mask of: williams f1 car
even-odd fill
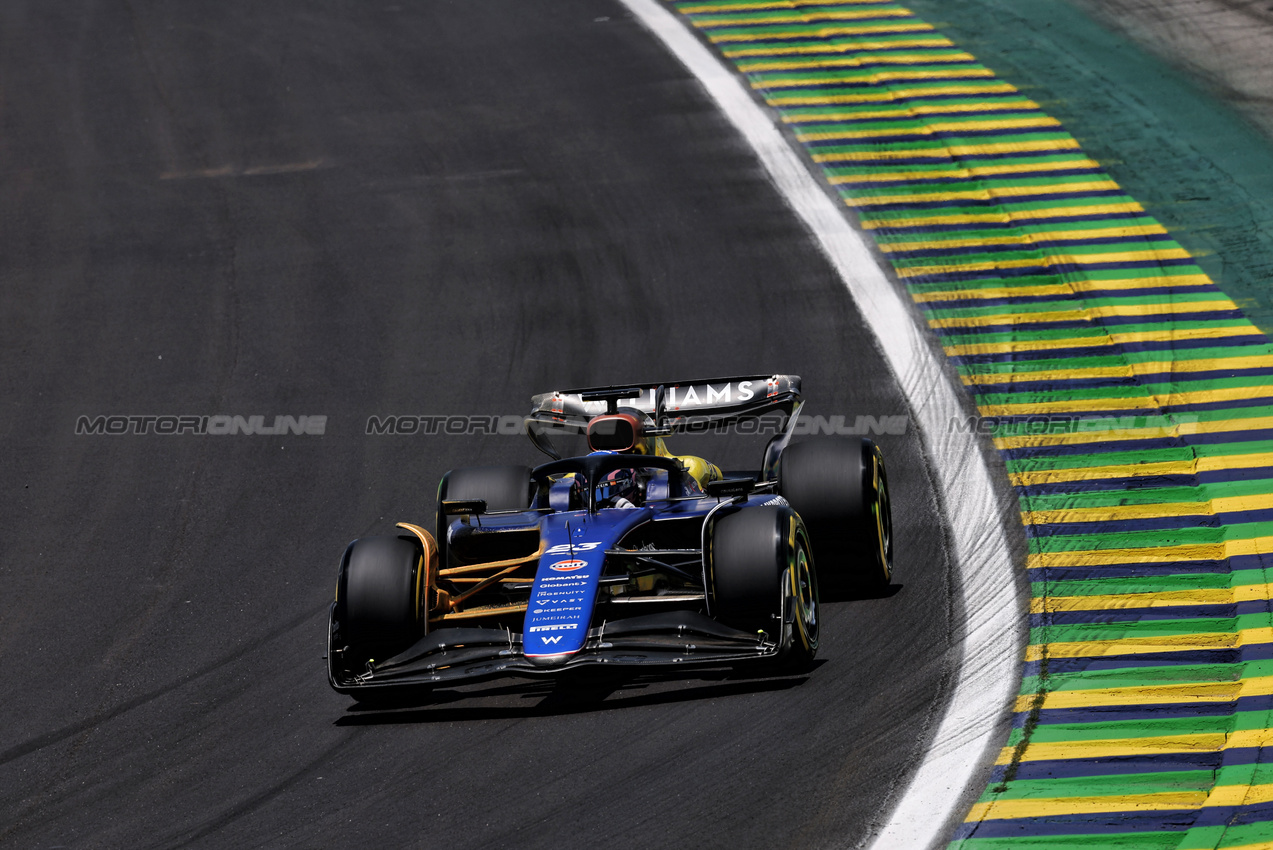
[[[336,598],[330,609],[328,676],[333,689],[367,701],[403,690],[508,675],[545,675],[590,665],[630,668],[743,665],[764,662],[780,670],[800,670],[812,663],[820,638],[818,571],[868,585],[888,585],[892,571],[892,533],[887,480],[881,451],[867,438],[825,438],[790,444],[802,403],[799,376],[774,375],[665,384],[565,390],[536,396],[524,426],[533,443],[552,459],[543,465],[462,468],[450,471],[440,481],[434,525],[398,523],[396,534],[361,538],[349,544],[340,560]],[[728,476],[703,458],[671,454],[665,439],[677,433],[738,428],[762,420],[779,424],[755,471]],[[587,443],[587,453],[563,457],[561,437]]]

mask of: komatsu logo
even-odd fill
[[[546,585],[547,592],[555,593],[560,592],[571,592],[568,588],[582,587],[586,586],[587,582],[571,576],[551,576],[547,575],[538,579],[540,583]]]

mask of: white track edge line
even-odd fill
[[[922,439],[934,462],[950,530],[954,559],[964,594],[965,623],[958,672],[947,710],[913,778],[871,844],[872,850],[931,847],[949,841],[948,824],[970,783],[1001,742],[1001,720],[1015,695],[1025,634],[1014,573],[1013,556],[1002,527],[995,487],[972,429],[951,427],[964,413],[957,393],[912,315],[858,233],[775,127],[774,118],[755,102],[732,72],[657,0],[620,0],[702,84],[726,117],[744,136],[793,210],[804,221],[843,280],[916,415]]]

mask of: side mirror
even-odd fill
[[[486,512],[487,504],[485,500],[477,499],[472,500],[444,500],[441,504],[441,512],[445,515],[460,515],[481,514]]]
[[[718,498],[727,498],[744,497],[751,493],[755,485],[755,480],[751,478],[743,479],[722,479],[710,482],[705,485],[704,489],[708,496]]]

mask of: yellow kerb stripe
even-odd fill
[[[809,13],[803,13],[793,10],[789,12],[763,16],[740,17],[736,15],[737,9],[716,9],[717,14],[702,14],[691,22],[697,28],[732,26],[745,26],[812,23],[819,21],[843,21],[882,17],[913,18],[912,12],[902,9],[881,10],[877,9],[836,11]]]
[[[849,52],[921,47],[954,47],[953,43],[945,37],[934,35],[909,39],[884,41],[856,40],[840,43],[828,43],[816,41],[810,43],[782,46],[773,45],[758,48],[738,47],[726,47],[722,49],[722,54],[732,59],[761,56],[798,55],[830,55]]]
[[[1048,524],[1078,522],[1106,522],[1123,520],[1186,516],[1210,516],[1215,514],[1268,509],[1273,508],[1273,494],[1223,497],[1201,502],[1146,504],[1104,507],[1022,512],[1023,524]]]
[[[676,10],[682,14],[688,15],[708,13],[725,10],[733,12],[744,11],[762,11],[770,9],[787,9],[814,6],[818,7],[844,5],[882,5],[894,3],[896,0],[783,0],[776,2],[770,0],[766,2],[736,3],[707,3],[695,6],[677,6]]]
[[[1010,473],[1010,479],[1015,486],[1023,486],[1074,481],[1146,476],[1189,475],[1201,472],[1228,469],[1259,468],[1273,465],[1273,453],[1253,453],[1215,457],[1200,457],[1193,460],[1074,468],[1016,472]]]
[[[1191,258],[1188,252],[1181,248],[1089,254],[1066,254],[1052,253],[1036,257],[1013,259],[989,260],[976,262],[954,263],[949,262],[935,265],[898,268],[897,272],[900,277],[912,277],[936,274],[957,273],[972,271],[988,271],[1011,268],[1049,267],[1060,265],[1088,265],[1108,263],[1137,262]],[[1171,295],[1163,295],[1164,300]]]
[[[1115,688],[1098,688],[1090,690],[1075,690],[1055,691],[1045,694],[1042,709],[1063,709],[1203,702],[1234,702],[1241,696],[1266,695],[1273,692],[1273,681],[1268,676],[1242,681],[1183,683]],[[1034,694],[1023,694],[1016,699],[1014,707],[1015,712],[1025,712],[1034,709],[1036,698]]]
[[[1052,596],[1031,598],[1030,611],[1035,614],[1093,610],[1113,610],[1170,607],[1190,605],[1235,604],[1241,602],[1268,600],[1272,585],[1265,583],[1256,583],[1228,588],[1198,588],[1184,590],[1086,596]]]
[[[1036,127],[1051,127],[1060,126],[1058,121],[1047,117],[1033,118],[1007,119],[969,122],[954,122],[934,123],[916,127],[900,127],[866,130],[848,130],[829,132],[797,133],[797,138],[803,142],[812,142],[842,139],[862,139],[901,136],[927,136],[937,133],[982,130],[993,130]],[[830,182],[845,182],[834,180]]]
[[[1156,737],[1066,742],[1031,743],[1026,746],[1021,761],[1032,761],[1090,758],[1105,758],[1163,754],[1173,752],[1219,751],[1226,744],[1226,735],[1222,733],[1183,733]],[[996,764],[1008,764],[1014,760],[1015,747],[1005,747],[996,760]]]
[[[979,406],[979,411],[985,416],[1028,415],[1125,410],[1156,410],[1163,406],[1239,400],[1269,397],[1273,398],[1273,386],[1262,385],[1249,387],[1237,387],[1189,392],[1175,392],[1152,396],[1057,400]]]
[[[828,26],[819,28],[819,35],[823,37],[862,35],[881,35],[885,34],[933,31],[931,25],[920,23],[893,23],[882,27],[874,26]],[[735,33],[708,34],[709,40],[714,44],[748,43],[771,40],[783,37],[782,33],[763,33],[757,34]],[[792,35],[802,35],[798,31]]]
[[[1084,522],[1100,522],[1186,516],[1212,516],[1218,509],[1210,502],[1196,502],[1127,505],[1091,508],[1080,508],[1038,511],[1021,511],[1023,525],[1033,525]]]
[[[1029,743],[1021,760],[1029,761],[1149,755],[1177,752],[1192,752],[1261,747],[1273,741],[1273,730],[1265,729],[1237,730],[1229,734],[1219,733],[1166,734],[1162,736],[1065,742]],[[996,760],[997,765],[1013,762],[1015,747],[1005,747]]]
[[[1114,280],[1096,280],[1090,279],[1015,287],[956,290],[933,290],[911,296],[917,303],[927,303],[957,299],[971,301],[1026,296],[1060,295],[1064,296],[1090,292],[1119,291],[1163,287],[1206,286],[1212,283],[1205,274],[1187,274],[1176,277],[1137,278]],[[1056,281],[1062,280],[1061,276],[1055,276]]]
[[[987,819],[1007,819],[1082,814],[1195,809],[1207,807],[1223,807],[1258,804],[1273,801],[1273,784],[1267,785],[1225,785],[1206,790],[1160,792],[1145,794],[1114,794],[1105,796],[1011,799],[1003,799],[979,803],[973,806],[965,821],[976,822]],[[1246,846],[1270,848],[1269,843]]]
[[[995,343],[956,344],[943,347],[948,356],[1005,353],[1020,351],[1064,350],[1071,348],[1106,346],[1127,342],[1192,340],[1251,335],[1259,332],[1249,324],[1228,326],[1176,329],[1157,331],[1123,332],[1112,331],[1098,335],[1046,340],[1024,340]]]
[[[960,69],[956,70],[916,70],[900,71],[884,70],[850,76],[838,75],[811,77],[778,77],[751,81],[750,85],[753,89],[765,90],[839,84],[848,85],[867,83],[877,84],[895,81],[913,81],[976,77],[993,78],[994,72],[984,69]],[[1060,123],[1052,121],[1055,126]],[[828,138],[838,138],[834,135]]]
[[[1058,445],[1072,445],[1107,441],[1113,439],[1145,439],[1153,437],[1179,436],[1185,434],[1216,433],[1252,430],[1273,427],[1273,417],[1255,417],[1181,423],[1168,426],[1124,427],[1116,418],[1106,426],[1100,425],[1100,420],[1094,420],[1090,428],[1075,433],[1024,435],[994,438],[995,446],[1001,450]]]
[[[1191,810],[1202,807],[1207,798],[1207,790],[1165,792],[1133,795],[1129,794],[1094,797],[1075,797],[1044,799],[1007,799],[974,804],[966,818],[966,822],[977,822],[987,819],[1004,819],[1141,811]]]
[[[1018,90],[1004,82],[989,82],[978,84],[939,86],[904,89],[894,89],[887,92],[837,95],[796,96],[766,97],[766,103],[771,106],[811,106],[858,103],[874,103],[903,101],[912,98],[959,94],[1012,93]],[[898,156],[914,156],[913,152],[903,152]],[[1072,145],[1077,149],[1077,142]]]
[[[1096,239],[1131,238],[1153,235],[1166,235],[1166,230],[1159,224],[1108,227],[1093,223],[1090,227],[1050,231],[1030,231],[991,237],[957,237],[948,239],[932,238],[902,242],[881,242],[879,248],[885,253],[970,247],[1009,246],[1013,245],[1032,246],[1040,242],[1051,242]],[[971,293],[953,288],[947,293],[933,293],[942,298],[956,293],[962,297],[971,297]],[[1091,286],[1108,284],[1108,281],[1078,281],[1070,285],[1082,285]],[[1146,278],[1134,280],[1168,281],[1175,285],[1177,278]],[[1206,281],[1210,282],[1204,275],[1190,275]],[[1029,287],[1020,287],[1018,291],[1035,291]],[[996,291],[1015,291],[1010,288]],[[1164,285],[1160,282],[1150,285]]]
[[[873,183],[873,182],[898,184],[936,179],[956,179],[980,176],[971,172],[980,171],[984,174],[1019,174],[1042,173],[1068,169],[1088,167],[1082,159],[1050,163],[987,167],[983,169],[948,168],[937,170],[860,173],[851,175],[842,175],[828,178],[828,182],[835,185]],[[928,242],[898,243],[883,243],[879,246],[883,250],[916,250],[922,248],[939,248],[955,246],[962,242],[972,245],[984,245],[1013,244],[1021,236],[1006,235],[991,238],[981,237],[966,239],[959,237],[946,240],[935,238]],[[894,246],[910,244],[918,247],[900,248]]]
[[[755,73],[790,70],[814,70],[826,68],[853,67],[861,67],[863,59],[855,56],[842,56],[838,57],[828,57],[815,62],[798,62],[768,59],[737,63],[739,70],[745,73]],[[896,54],[871,56],[870,61],[874,64],[895,64],[899,65],[932,64],[955,61],[972,61],[976,58],[962,51],[944,54]],[[982,111],[963,108],[953,108],[945,111]],[[818,120],[846,120],[826,116]],[[900,114],[913,114],[903,110]]]
[[[846,198],[846,203],[861,206],[959,200],[990,200],[1052,194],[1072,193],[1094,191],[1112,191],[1121,188],[1111,180],[1020,186],[987,186],[958,191],[944,191],[938,190],[908,194],[885,194],[857,195]]]
[[[965,375],[960,377],[965,385],[1003,384],[1042,381],[1076,380],[1105,377],[1127,377],[1165,373],[1170,374],[1204,371],[1248,369],[1273,366],[1273,355],[1252,356],[1190,360],[1132,362],[1121,366],[1066,369],[1055,369],[1006,373],[989,373]]]
[[[1233,632],[1199,633],[1179,635],[1160,635],[1114,639],[1035,644],[1028,646],[1025,654],[1026,662],[1038,661],[1045,657],[1058,658],[1100,657],[1150,653],[1215,649],[1231,649],[1242,645],[1273,642],[1273,628],[1264,627]]]
[[[1139,242],[1142,236],[1167,236],[1166,230],[1159,225],[1105,226],[1093,224],[1086,227],[1078,226],[1071,229],[1050,231],[1026,229],[1001,235],[968,237],[957,235],[949,239],[933,235],[921,240],[886,242],[879,242],[880,250],[886,253],[906,252],[923,250],[936,251],[958,248],[975,248],[1002,249],[1016,247],[1035,249],[1040,243],[1063,242],[1102,239],[1123,239]],[[1180,278],[1195,278],[1210,282],[1205,275],[1184,274],[1178,276],[1135,278],[1128,280],[1137,282],[1156,281],[1153,285],[1175,285]],[[960,288],[959,283],[950,283],[950,289],[943,292],[929,291],[939,297],[975,297],[978,290],[970,291]],[[1091,288],[1106,285],[1110,281],[1083,280],[1066,283]],[[1020,292],[1036,291],[1033,287],[1019,287]],[[1152,242],[1162,242],[1166,240],[1156,239]]]
[[[1063,321],[1086,321],[1099,317],[1152,315],[1236,310],[1236,306],[1231,300],[1225,298],[1208,301],[1167,302],[1146,304],[1122,304],[1100,305],[1077,309],[1022,313],[1007,312],[988,315],[938,319],[931,319],[927,322],[931,327],[938,328],[991,326],[1010,324],[1019,325]]]
[[[1115,549],[1079,550],[1059,552],[1034,552],[1027,555],[1027,568],[1090,567],[1128,563],[1152,563],[1197,560],[1220,560],[1237,556],[1262,554],[1273,551],[1273,537],[1266,536],[1246,539],[1227,540],[1222,542],[1159,547]]]
[[[999,212],[982,214],[961,214],[949,215],[937,214],[924,217],[876,219],[864,218],[860,225],[865,229],[920,227],[937,224],[998,223],[1009,224],[1013,222],[1039,219],[1073,217],[1097,214],[1142,213],[1144,208],[1135,202],[1084,206],[1061,206],[1032,209],[1020,208],[1009,208]]]
[[[1007,111],[1032,111],[1040,108],[1035,102],[1023,99],[1015,101],[960,103],[937,105],[900,106],[895,108],[864,111],[830,112],[787,114],[782,117],[783,122],[788,124],[822,122],[851,121],[862,121],[886,118],[916,117],[928,115],[968,112]],[[1099,167],[1094,161],[1090,167]],[[969,168],[970,172],[978,170]],[[996,173],[988,170],[985,173]]]

